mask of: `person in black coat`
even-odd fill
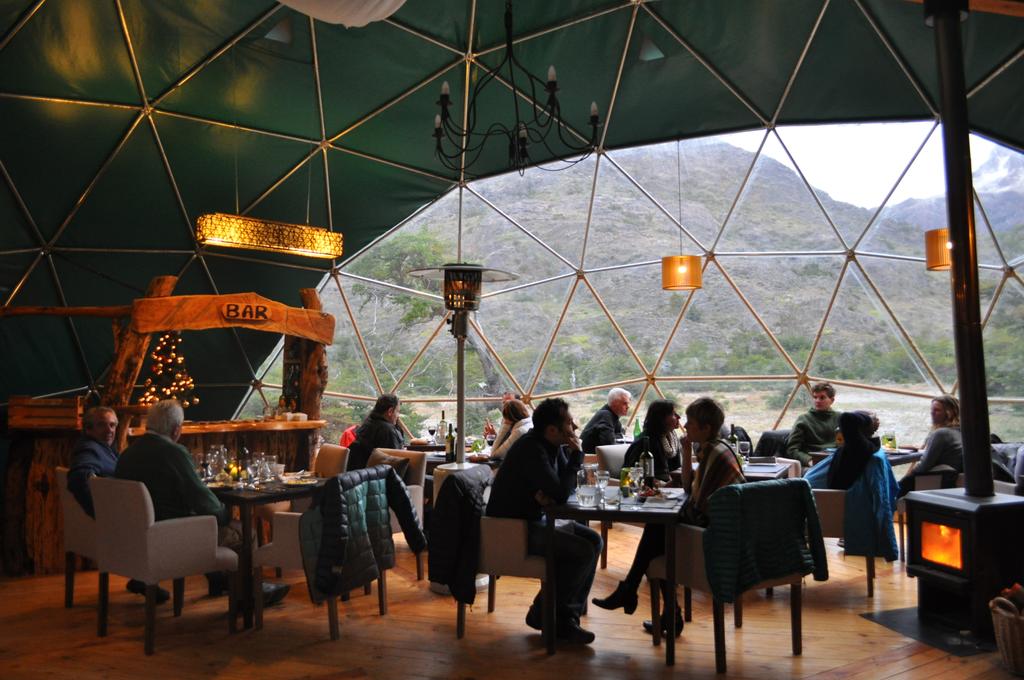
[[[671,479],[670,472],[679,469],[681,464],[680,450],[681,445],[678,433],[680,417],[672,400],[655,400],[649,407],[644,420],[641,437],[630,445],[624,457],[623,467],[630,467],[640,465],[639,459],[643,451],[643,442],[646,437],[652,455],[654,459],[655,478],[667,482]]]
[[[584,428],[581,435],[583,453],[594,454],[597,446],[614,444],[623,437],[623,430],[620,419],[628,413],[630,407],[631,395],[627,390],[620,388],[614,388],[608,392],[608,403],[596,412]]]
[[[840,413],[839,424],[844,441],[834,454],[827,472],[827,485],[829,489],[847,490],[859,479],[875,452],[881,448],[879,440],[873,436],[879,425],[877,417],[865,410]]]
[[[399,414],[399,398],[393,394],[384,394],[378,398],[372,410],[356,431],[356,437],[349,448],[347,470],[355,470],[365,468],[368,460],[375,448],[403,449],[405,445],[404,437],[397,425]]]
[[[533,413],[533,429],[516,441],[509,451],[495,478],[487,508],[487,516],[522,519],[528,522],[528,553],[546,556],[548,545],[544,507],[551,504],[565,504],[575,486],[576,476],[583,463],[583,454],[575,434],[576,427],[566,401],[557,398],[544,400]],[[592,584],[602,545],[600,535],[585,525],[575,522],[556,530],[552,547],[556,566],[556,636],[570,641],[587,644],[593,641],[594,634],[580,627],[579,620]],[[541,596],[539,592],[526,617],[526,624],[539,631],[542,626]]]

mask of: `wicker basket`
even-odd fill
[[[1024,675],[1024,618],[1012,602],[1002,597],[995,597],[990,603],[996,641],[1003,661],[1009,671],[1017,675]]]

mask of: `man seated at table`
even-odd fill
[[[75,443],[71,456],[71,462],[67,479],[68,489],[74,496],[84,512],[91,517],[95,517],[89,482],[89,478],[93,476],[106,477],[114,475],[118,459],[117,453],[113,446],[118,423],[116,412],[109,407],[97,406],[87,410],[83,417],[83,436]],[[132,579],[127,582],[127,591],[145,596],[145,583]],[[166,602],[170,596],[166,590],[158,588],[157,603]]]
[[[786,458],[799,460],[803,468],[809,467],[814,463],[810,452],[820,452],[836,446],[835,433],[839,423],[839,414],[831,408],[837,391],[830,383],[822,382],[812,386],[813,407],[798,417],[792,428],[787,441]]]
[[[736,456],[718,435],[725,418],[724,411],[719,403],[708,397],[700,397],[687,406],[685,427],[686,437],[681,443],[681,465],[682,487],[689,494],[680,514],[680,522],[698,526],[709,526],[708,503],[712,494],[720,488],[745,481]],[[622,607],[627,614],[633,614],[638,604],[638,589],[651,561],[665,553],[665,527],[660,524],[646,524],[627,576],[608,597],[592,599],[594,605],[611,610]],[[679,637],[683,628],[681,608],[675,603],[674,635]],[[697,471],[693,470],[692,445],[697,444]],[[670,623],[664,614],[661,619],[663,633],[668,634]],[[643,623],[644,630],[649,633],[653,631],[652,621],[648,620]],[[663,592],[663,599],[667,604],[669,596],[675,600],[675,592]]]
[[[114,476],[123,479],[142,482],[149,492],[153,505],[155,521],[198,515],[214,515],[219,522],[218,545],[240,552],[242,544],[242,534],[229,524],[230,512],[200,479],[195,469],[191,453],[179,443],[184,417],[183,409],[177,399],[162,400],[151,406],[147,414],[145,433],[126,448],[118,460]],[[287,594],[289,586],[285,584],[264,584],[264,604],[269,606],[278,602]],[[210,595],[219,595],[226,591],[227,581],[225,575],[218,573],[208,574]]]
[[[544,506],[565,503],[575,486],[577,473],[584,460],[575,432],[577,428],[564,399],[546,399],[537,406],[532,416],[533,429],[518,439],[508,452],[495,478],[486,512],[487,516],[523,519],[528,521],[528,553],[536,555],[547,555],[547,534]],[[556,530],[552,547],[556,568],[556,636],[567,641],[588,644],[594,640],[594,634],[580,627],[579,620],[593,581],[602,544],[599,534],[583,524],[572,522]],[[542,599],[539,592],[526,616],[526,624],[539,631],[542,627]]]
[[[356,436],[349,448],[347,463],[347,470],[365,469],[368,459],[375,448],[403,449],[405,445],[403,434],[397,426],[399,414],[399,398],[393,394],[383,394],[377,400],[373,408],[356,431]]]
[[[594,454],[597,446],[610,445],[614,444],[623,437],[623,429],[619,418],[627,415],[630,407],[631,395],[627,390],[617,387],[611,389],[608,394],[607,403],[594,414],[583,430],[581,438],[583,453]]]

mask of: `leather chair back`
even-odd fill
[[[596,453],[598,460],[599,468],[608,471],[611,478],[609,484],[613,481],[617,484],[620,477],[625,455],[629,447],[629,444],[616,444],[614,445],[604,445],[596,447]]]
[[[332,444],[323,444],[320,448],[314,464],[314,471],[318,477],[328,478],[336,476],[347,471],[348,448]]]
[[[64,552],[72,552],[91,559],[96,559],[96,539],[95,520],[85,513],[75,497],[69,490],[67,486],[69,469],[65,467],[56,467],[56,476],[63,516]]]

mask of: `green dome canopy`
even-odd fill
[[[139,296],[155,275],[178,274],[177,294],[253,292],[299,306],[299,288],[318,285],[326,274],[463,179],[434,159],[431,132],[441,82],[450,82],[455,113],[460,114],[465,87],[501,58],[504,41],[501,2],[410,0],[390,19],[353,29],[322,23],[275,3],[250,0],[9,0],[0,7],[0,300],[5,305],[122,305]],[[933,39],[919,4],[897,0],[818,0],[630,2],[534,0],[515,4],[516,55],[538,78],[557,65],[563,116],[584,135],[591,100],[601,111],[600,152],[668,140],[793,124],[937,119],[938,90]],[[114,354],[109,320],[20,317],[0,320],[0,403],[13,394],[42,395],[96,390]],[[975,11],[962,26],[972,131],[1020,151],[1024,143],[1024,19]],[[183,347],[204,399],[188,413],[194,419],[231,416],[279,337],[250,331],[217,330],[191,334]],[[264,253],[198,248],[194,236],[195,219],[213,211],[326,227],[344,233],[345,257],[332,263]],[[505,119],[509,91],[494,83],[478,104],[482,121]],[[507,151],[496,144],[470,169],[475,179],[507,172]]]

